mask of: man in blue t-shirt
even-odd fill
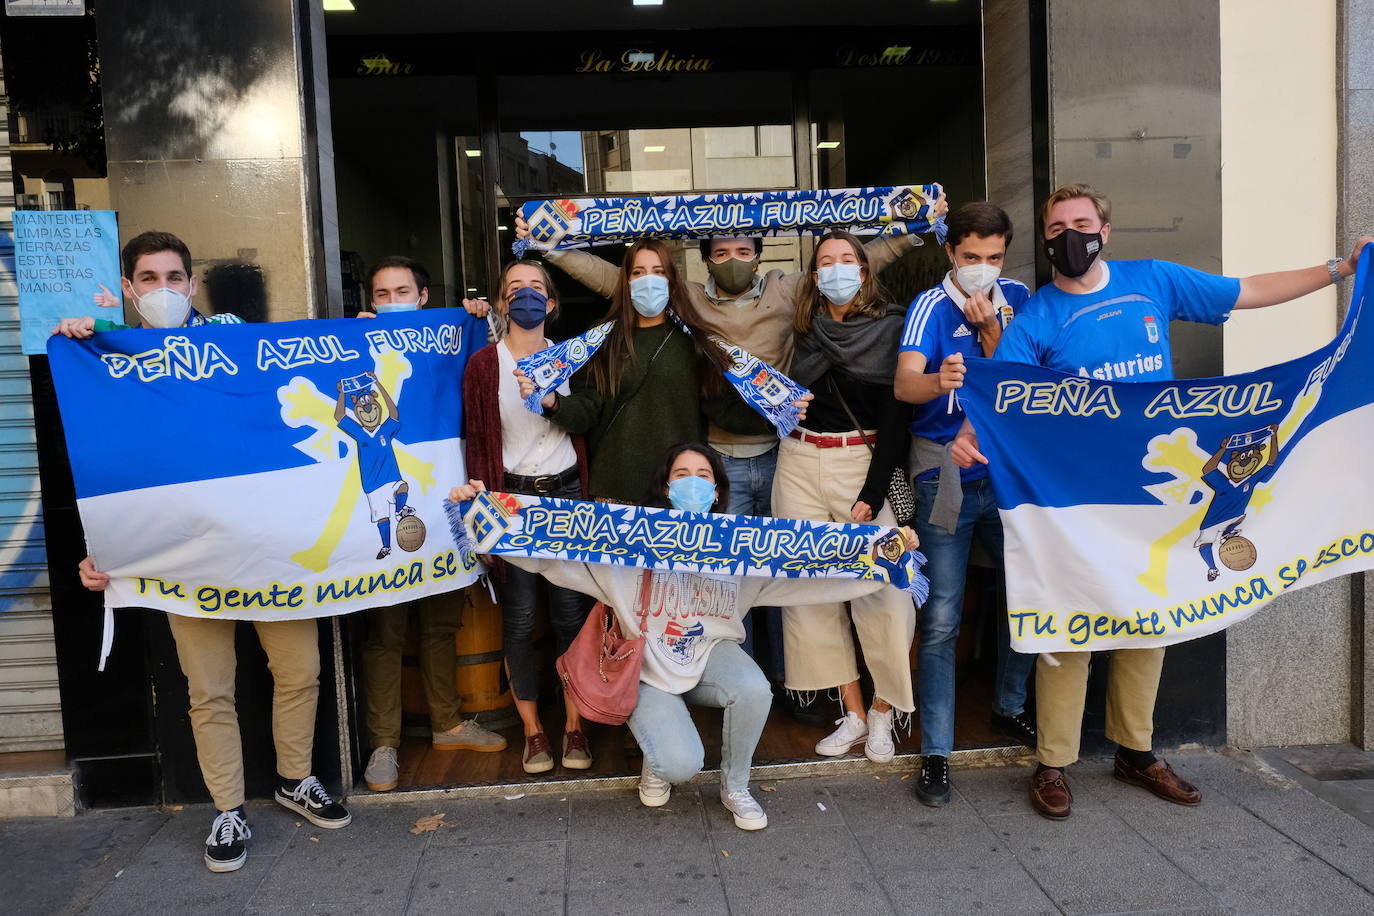
[[[369,506],[371,520],[377,524],[382,546],[375,558],[382,559],[391,553],[391,519],[394,512],[397,522],[416,511],[407,505],[409,487],[402,477],[394,453],[394,435],[401,427],[397,408],[374,372],[363,373],[369,381],[360,385],[361,377],[339,381],[334,418],[340,430],[354,439],[362,487]],[[383,420],[381,407],[373,391],[374,385],[385,404],[388,416]],[[345,397],[350,400],[354,417],[346,416]]]
[[[1221,324],[1234,309],[1267,307],[1301,297],[1354,274],[1361,249],[1374,238],[1361,238],[1348,258],[1332,258],[1322,265],[1237,279],[1222,277],[1159,260],[1107,262],[1100,255],[1110,236],[1110,202],[1087,184],[1068,184],[1054,192],[1043,207],[1044,250],[1055,271],[1053,283],[1036,291],[1004,335],[994,357],[998,359],[1035,364],[1072,374],[1107,380],[1172,379],[1168,332],[1172,319]],[[1153,712],[1165,650],[1161,648],[1116,649],[1109,669],[1106,735],[1119,746],[1114,765],[1116,778],[1141,786],[1163,799],[1182,805],[1198,805],[1201,794],[1152,753]],[[1063,769],[1077,760],[1090,657],[1089,652],[1063,652],[1037,662],[1038,765],[1029,790],[1032,805],[1041,815],[1058,820],[1071,815],[1071,797]],[[988,461],[978,450],[976,433],[966,421],[950,450],[962,468]]]
[[[1223,545],[1238,534],[1255,488],[1273,473],[1279,450],[1278,426],[1272,423],[1264,429],[1226,436],[1218,449],[1203,467],[1202,481],[1214,491],[1194,544],[1208,568],[1207,578],[1209,582],[1218,578],[1219,570],[1216,565],[1214,546],[1219,540]],[[1268,460],[1263,459],[1266,444],[1269,450]],[[1229,452],[1229,456],[1222,467],[1222,457]]]
[[[927,563],[930,593],[920,612],[918,663],[922,766],[914,791],[927,806],[944,806],[951,797],[948,761],[953,748],[955,705],[955,652],[962,616],[969,551],[975,535],[1000,566],[1003,531],[985,466],[979,464],[961,471],[952,460],[949,447],[965,419],[953,392],[963,384],[964,356],[991,356],[1007,325],[1031,295],[1022,283],[999,276],[1014,229],[1003,209],[984,201],[962,205],[948,217],[945,249],[952,267],[940,284],[918,296],[910,306],[900,346],[894,387],[897,398],[914,404],[910,469],[916,482],[916,528]],[[1027,682],[1036,657],[1011,651],[1005,615],[1000,615],[998,658],[992,713],[993,729],[1033,748],[1037,742],[1034,726],[1025,713]]]

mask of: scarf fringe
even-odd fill
[[[456,549],[464,556],[476,554],[475,546],[468,533],[463,517],[466,511],[464,504],[445,499],[442,503]]]

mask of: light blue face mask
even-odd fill
[[[418,310],[419,304],[418,300],[411,302],[400,302],[382,303],[375,306],[377,314],[383,314]]]
[[[715,484],[702,477],[693,475],[679,478],[670,482],[668,486],[668,496],[673,508],[686,512],[705,513],[710,511],[716,500],[717,492]]]
[[[835,305],[842,306],[852,301],[861,287],[861,266],[857,264],[840,263],[819,268],[817,272],[817,287],[825,298]]]
[[[647,274],[631,281],[629,285],[633,307],[641,315],[647,318],[653,318],[662,313],[668,304],[669,294],[668,282],[662,274]]]

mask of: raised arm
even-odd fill
[[[545,259],[603,298],[611,298],[619,282],[619,271],[613,264],[582,250],[555,250],[545,252]],[[523,240],[529,236],[528,223],[518,214],[515,218],[516,237]]]
[[[1240,279],[1240,294],[1233,308],[1239,309],[1260,308],[1283,303],[1318,290],[1332,283],[1332,278],[1324,264],[1313,267],[1255,275]],[[1374,242],[1374,236],[1363,236],[1356,244],[1350,255],[1335,268],[1337,274],[1343,278],[1353,275],[1356,271],[1361,251],[1365,245]]]
[[[1223,438],[1219,447],[1211,456],[1202,469],[1202,477],[1216,470],[1220,463],[1221,458],[1227,450],[1227,444],[1230,440],[1229,434]]]
[[[374,372],[369,371],[366,374],[373,379],[391,418],[399,422],[399,412],[386,389]]]
[[[345,397],[342,380],[337,383],[338,393],[334,413],[334,419],[337,424],[342,420],[346,412],[345,403]]]
[[[869,261],[869,267],[875,274],[880,273],[908,252],[922,244],[919,236],[910,234],[900,235],[881,235],[864,244],[864,249]]]

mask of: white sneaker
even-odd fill
[[[842,719],[836,720],[837,729],[818,743],[815,749],[816,753],[823,756],[840,756],[849,752],[854,746],[865,742],[869,734],[868,725],[855,712],[849,711]]]
[[[638,791],[641,803],[648,807],[661,807],[668,803],[672,787],[670,783],[657,777],[650,769],[646,759],[643,763]]]
[[[873,708],[868,709],[868,734],[864,747],[865,756],[873,762],[884,763],[892,760],[895,755],[895,747],[893,732],[894,709],[890,707],[887,711],[881,712]]]
[[[372,753],[364,773],[364,780],[368,788],[373,791],[388,791],[396,788],[399,780],[397,749],[389,746],[377,747]]]
[[[723,806],[732,813],[735,825],[739,828],[748,831],[764,829],[769,824],[765,812],[747,789],[728,791],[722,786],[720,793],[720,799]]]

